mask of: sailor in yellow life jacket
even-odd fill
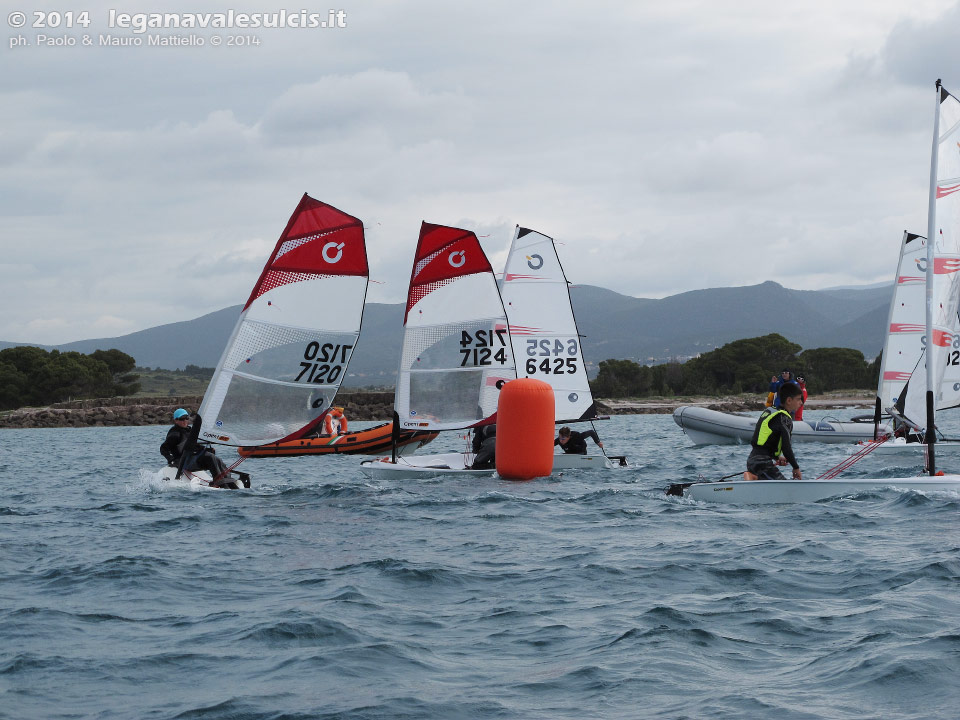
[[[785,479],[777,467],[789,464],[793,467],[792,475],[793,479],[802,480],[802,473],[793,452],[791,440],[793,424],[793,415],[803,404],[802,392],[799,386],[793,383],[786,383],[778,390],[780,407],[765,409],[757,422],[751,441],[752,450],[747,460],[747,479]]]
[[[327,414],[324,423],[324,434],[331,435],[343,434],[347,432],[347,420],[343,412],[343,407],[333,407]]]

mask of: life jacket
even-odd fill
[[[347,420],[343,414],[335,410],[333,410],[325,416],[324,427],[325,434],[330,435],[345,433],[347,432]]]
[[[770,422],[776,415],[781,414],[785,415],[789,418],[790,414],[785,410],[777,408],[770,408],[762,412],[755,428],[753,436],[751,440],[751,445],[755,447],[765,447],[773,432],[769,425]],[[782,438],[778,438],[778,443],[773,453],[775,458],[782,454]]]

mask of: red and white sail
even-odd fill
[[[519,361],[517,367],[518,376],[538,379],[552,385],[555,395],[555,420],[560,421],[590,419],[597,415],[589,385],[567,282],[551,237],[517,226],[505,268],[502,289],[503,300],[509,322],[512,341]]]
[[[960,341],[957,324],[957,312],[960,307],[960,101],[938,84],[938,99],[931,167],[931,182],[928,218],[928,236],[934,240],[928,247],[927,273],[928,283],[927,297],[926,345],[929,351],[926,382],[916,382],[923,379],[920,372],[915,373],[907,391],[903,414],[920,427],[926,427],[925,394],[927,388],[933,389],[935,408],[945,407],[942,386],[948,363],[960,362]]]
[[[494,422],[500,386],[517,376],[505,312],[492,269],[475,234],[458,228],[423,223],[414,260],[405,312],[404,335],[394,406],[402,428],[430,430],[460,429]]]
[[[244,307],[207,390],[199,411],[203,424],[199,440],[233,446],[252,446],[297,438],[312,429],[332,403],[358,339],[368,280],[368,267],[362,222],[358,219],[304,194],[274,249]]]

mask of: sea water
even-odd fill
[[[743,469],[747,450],[741,446],[694,447],[668,416],[620,416],[596,425],[610,454],[627,454],[630,467],[578,472],[522,483],[493,478],[367,479],[357,471],[359,456],[248,460],[255,487],[248,491],[202,490],[157,479],[165,427],[0,430],[0,718],[231,718],[253,719],[360,718],[953,718],[960,712],[960,495],[879,490],[812,504],[741,507],[703,504],[663,494],[668,483],[718,477]],[[808,478],[845,459],[846,447],[801,443],[796,449]],[[916,470],[908,458],[863,459],[853,476],[910,474]],[[451,433],[426,449],[459,450],[465,442]]]

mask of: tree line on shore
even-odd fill
[[[90,353],[50,351],[30,346],[18,346],[0,350],[0,409],[7,410],[27,406],[43,406],[67,400],[106,397],[135,394],[140,389],[136,374],[132,374],[136,364],[134,358],[116,349],[100,350]]]
[[[877,387],[881,357],[869,363],[860,351],[847,348],[820,348],[805,350],[778,334],[770,334],[765,336],[734,341],[686,362],[647,366],[628,360],[608,360],[600,362],[598,377],[590,383],[594,395],[603,398],[691,395],[712,395],[750,393],[766,393],[773,375],[779,375],[783,369],[789,369],[794,377],[803,376],[811,394],[843,389],[868,389]]]
[[[598,376],[590,383],[594,395],[601,398],[754,393],[766,393],[771,377],[786,369],[806,378],[808,388],[815,393],[841,389],[875,388],[877,384],[880,358],[868,363],[860,351],[846,348],[821,348],[806,350],[777,334],[735,341],[686,362],[647,366],[628,360],[608,359],[600,363]],[[134,358],[116,349],[96,351],[88,355],[26,346],[0,349],[0,411],[27,406],[42,406],[69,400],[134,395],[142,386],[135,371],[150,373],[149,369],[136,367]],[[190,365],[183,370],[162,372],[168,382],[164,386],[175,385],[177,377],[206,381],[214,370]],[[176,394],[176,387],[170,387],[169,394]]]

